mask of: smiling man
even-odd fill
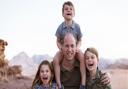
[[[65,37],[64,38],[63,42],[62,43],[62,50],[61,48],[64,57],[61,63],[60,72],[60,78],[62,83],[64,87],[64,89],[79,89],[81,81],[80,66],[80,65],[79,61],[75,59],[76,49],[77,49],[76,46],[76,40],[72,34],[71,33],[67,33]]]

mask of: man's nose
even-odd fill
[[[68,51],[71,51],[73,49],[70,47],[69,46]]]

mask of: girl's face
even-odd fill
[[[40,71],[40,76],[41,80],[43,83],[45,85],[50,83],[51,75],[51,71],[48,65],[42,65]]]
[[[86,67],[89,71],[93,71],[97,69],[98,64],[98,60],[97,56],[89,51],[87,51],[85,55],[85,59]]]
[[[63,17],[67,20],[72,20],[72,17],[73,19],[75,12],[74,14],[74,10],[73,6],[66,5],[64,6]]]

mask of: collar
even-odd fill
[[[80,65],[79,61],[75,59],[74,66],[74,68],[76,68],[80,67]],[[67,70],[61,65],[60,71],[61,70],[62,72],[69,71]]]
[[[64,30],[65,29],[68,28],[65,22],[64,21],[62,25],[64,26],[62,26]],[[75,28],[75,23],[76,22],[72,21],[72,24],[70,28],[73,29]]]
[[[97,67],[95,78],[96,79],[92,79],[94,80],[100,78],[101,71],[97,68],[99,67]],[[87,72],[87,76],[90,76],[89,72]],[[87,80],[90,80],[90,77],[87,77]]]
[[[97,66],[97,69],[95,79],[100,78],[100,72],[101,72],[98,68]]]

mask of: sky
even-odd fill
[[[64,20],[62,16],[62,7],[63,3],[68,0],[0,0],[0,38],[5,40],[9,43],[5,50],[6,58],[9,59],[21,52],[26,52],[30,57],[35,54],[47,54],[53,57],[58,50],[58,49],[56,45],[56,40],[55,33],[58,27]],[[101,57],[114,59],[123,58],[128,58],[128,39],[127,41],[128,35],[128,1],[126,0],[69,0],[72,1],[75,7],[75,17],[73,18],[75,22],[77,22],[80,26],[82,33],[83,33],[81,50],[84,52],[85,51],[87,47],[94,47],[98,50],[100,58]]]

